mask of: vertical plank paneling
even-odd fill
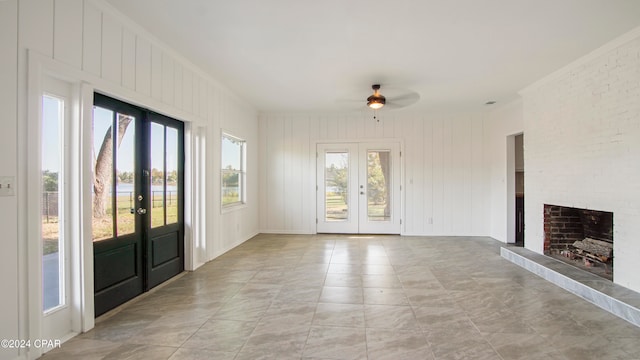
[[[346,124],[347,126],[345,136],[346,139],[356,139],[358,136],[358,127],[357,116],[348,116],[346,119]]]
[[[322,115],[316,117],[317,121],[318,131],[317,133],[320,140],[326,140],[329,138],[327,128],[327,123]]]
[[[364,112],[355,118],[355,120],[357,124],[357,134],[356,138],[359,139],[365,139],[369,137],[371,133],[372,132],[368,131],[368,127],[371,121],[374,121],[368,112]]]
[[[89,1],[84,1],[84,8],[83,34],[82,65],[82,69],[89,73],[97,76],[101,76],[102,62],[102,13]]]
[[[445,219],[448,219],[445,223],[445,233],[450,234],[458,224],[459,218],[461,214],[454,219],[453,217],[454,209],[459,209],[461,196],[459,192],[462,187],[462,170],[459,164],[461,150],[460,135],[457,131],[459,123],[458,118],[447,118],[446,123],[444,136],[445,154],[445,159],[447,172],[444,178],[445,183],[447,188],[446,193],[447,198],[444,203]]]
[[[443,234],[450,234],[452,229],[452,217],[454,193],[458,179],[454,178],[453,160],[452,127],[452,119],[447,117],[443,123],[442,141],[443,167],[442,185],[444,196],[444,200],[442,206],[442,218]]]
[[[19,29],[18,36],[22,47],[34,50],[49,57],[53,56],[54,11],[54,4],[53,0],[22,0],[18,1],[19,7]]]
[[[394,121],[390,118],[390,117],[383,121],[372,121],[371,123],[373,127],[374,134],[372,138],[380,139],[385,137],[385,127],[386,127],[390,126],[388,125]]]
[[[122,73],[122,34],[123,30],[122,26],[117,20],[107,13],[103,13],[102,49],[102,78],[121,85]]]
[[[422,165],[423,171],[423,193],[424,219],[420,219],[420,221],[425,221],[424,230],[426,234],[434,234],[434,196],[434,147],[433,143],[434,133],[433,121],[427,121],[424,125],[422,136],[418,141],[422,143],[423,159]]]
[[[172,105],[174,104],[174,75],[174,59],[167,53],[163,52],[162,55],[162,101],[167,104]]]
[[[193,77],[192,72],[187,68],[183,68],[183,87],[182,85],[183,92],[183,107],[185,111],[189,113],[193,113]]]
[[[258,184],[259,206],[259,222],[260,230],[263,231],[268,229],[267,225],[266,216],[269,213],[266,205],[267,201],[266,197],[267,191],[266,183],[267,175],[267,166],[259,166],[258,173],[260,180]],[[258,161],[262,164],[267,164],[268,153],[267,150],[267,144],[269,140],[266,135],[266,132],[268,124],[269,115],[259,115],[258,120],[258,132],[259,140],[257,145],[258,149]]]
[[[162,58],[162,51],[157,47],[152,45],[151,52],[151,94],[153,98],[157,100],[162,101],[163,95],[163,81]]]
[[[151,96],[151,82],[152,62],[151,45],[147,40],[142,37],[136,37],[136,56],[135,60],[136,64],[135,66],[136,76],[136,91],[147,96]]]
[[[331,117],[326,119],[327,127],[327,132],[326,137],[330,139],[337,139],[338,137],[338,118],[336,117]]]
[[[348,118],[344,115],[340,115],[339,117],[338,115],[337,130],[337,139],[346,139],[347,137]]]
[[[463,225],[465,233],[469,235],[472,233],[471,229],[471,225],[473,217],[471,200],[472,196],[471,190],[472,188],[472,140],[473,119],[471,117],[467,117],[462,126],[461,130],[464,136],[464,144],[463,153],[461,154],[463,162],[461,165],[464,172],[464,187],[462,193],[463,194],[462,209],[464,212],[463,219]]]
[[[200,113],[200,93],[199,95],[200,87],[200,78],[198,75],[194,74],[192,78],[192,102],[193,114],[197,114],[196,115]]]
[[[63,1],[55,1],[54,18],[54,44],[53,55],[55,59],[68,64],[77,69],[82,68],[82,64],[83,12],[83,0],[67,0]]]
[[[407,126],[411,127],[411,119],[415,119],[415,116],[413,116],[406,118],[398,117],[393,123],[391,129],[389,129],[389,137],[394,138],[398,138],[402,137],[403,131],[403,129],[407,127]]]
[[[469,160],[468,148],[470,139],[468,137],[469,129],[465,126],[468,122],[463,118],[456,118],[451,121],[451,139],[452,145],[451,168],[451,182],[452,186],[451,191],[451,233],[466,234],[465,224],[467,223],[467,209],[465,207],[465,191],[468,167],[470,165]]]
[[[18,104],[18,93],[16,89],[18,82],[18,49],[16,45],[16,40],[19,36],[19,1],[0,1],[0,46],[3,50],[0,60],[0,109],[2,109],[2,135],[0,143],[0,154],[8,154],[0,158],[0,167],[5,175],[15,174],[16,169],[23,169],[25,165],[19,165],[21,156],[15,156],[21,147],[16,135],[19,131],[18,112],[16,104]],[[18,223],[20,216],[18,209],[19,197],[2,198],[0,210],[0,224],[3,240],[0,256],[0,271],[3,275],[2,284],[4,294],[1,301],[3,310],[0,316],[0,326],[3,338],[19,339],[27,334],[21,315],[26,307],[27,299],[15,295],[21,293],[22,282],[17,274],[22,272],[24,260],[16,255],[22,245],[18,233]],[[1,349],[3,359],[10,359],[24,358],[24,352],[16,347],[12,349],[6,346]]]
[[[311,219],[315,219],[315,203],[310,194],[315,195],[314,187],[315,183],[315,162],[310,163],[309,159],[314,157],[310,156],[312,151],[313,146],[309,139],[309,122],[307,117],[296,117],[294,124],[294,138],[296,141],[295,151],[297,155],[296,163],[293,168],[297,170],[294,174],[295,179],[298,179],[296,192],[297,190],[301,195],[298,204],[300,210],[297,219],[300,225],[300,231],[305,232],[313,231]]]
[[[444,216],[443,209],[445,192],[444,181],[444,156],[443,137],[444,133],[443,122],[441,118],[437,118],[432,122],[433,126],[432,139],[433,156],[432,160],[433,176],[432,184],[433,190],[433,234],[443,234],[444,230],[443,218]]]
[[[415,212],[413,210],[417,202],[415,197],[410,197],[404,196],[408,193],[415,194],[417,176],[416,173],[420,170],[421,166],[415,166],[422,154],[417,154],[415,150],[419,146],[412,135],[414,131],[413,126],[407,126],[402,134],[405,140],[403,155],[399,160],[405,164],[403,176],[405,183],[403,194],[404,214],[403,221],[405,231],[410,234],[417,233],[416,228],[418,224],[415,218]],[[417,124],[413,123],[414,127]]]
[[[483,215],[488,212],[483,211],[488,203],[484,202],[485,197],[483,189],[489,185],[485,180],[486,178],[484,170],[486,168],[483,163],[484,155],[483,148],[484,150],[483,141],[484,136],[483,129],[483,123],[482,119],[478,118],[473,120],[472,133],[472,151],[471,156],[472,160],[471,191],[471,209],[473,215],[471,227],[474,234],[481,233],[488,233],[489,229],[487,225],[490,220]]]
[[[199,99],[199,111],[197,114],[202,118],[206,118],[207,90],[208,82],[204,79],[201,78],[199,85],[199,89],[198,93]],[[238,107],[232,106],[231,99],[228,95],[225,102],[226,106],[232,107],[234,110]]]
[[[373,120],[372,116],[368,116],[366,115],[362,117],[361,116],[362,129],[364,130],[360,137],[361,138],[367,139],[375,138],[376,136],[376,127],[379,123],[378,120]],[[381,116],[380,121],[384,121],[384,117],[383,119]]]
[[[282,158],[282,180],[284,186],[282,194],[283,194],[283,203],[284,229],[293,229],[295,225],[294,220],[294,215],[299,209],[295,209],[295,200],[294,198],[300,195],[296,194],[293,188],[293,168],[292,164],[293,160],[293,145],[292,122],[291,116],[285,116],[283,120],[283,151],[281,156]]]
[[[269,228],[273,230],[281,230],[285,229],[283,216],[284,212],[284,200],[286,193],[285,182],[283,178],[284,171],[283,156],[283,144],[284,120],[280,117],[269,122],[268,135],[267,135],[270,140],[268,150],[269,157],[268,164],[270,171],[268,178],[268,197],[267,202],[269,206],[268,223]]]
[[[174,75],[174,100],[175,98],[174,106],[179,109],[184,109],[183,102],[183,68],[181,64],[176,62],[174,70],[175,74]]]
[[[428,221],[425,217],[425,207],[432,204],[421,201],[425,197],[426,185],[424,174],[425,169],[424,164],[425,153],[424,148],[425,143],[421,138],[424,131],[425,123],[421,120],[415,120],[411,122],[407,121],[404,123],[407,130],[406,138],[410,144],[404,152],[405,170],[412,173],[405,182],[407,190],[411,190],[410,196],[406,196],[407,202],[411,201],[412,206],[406,208],[406,212],[410,212],[410,216],[407,220],[413,227],[413,233],[422,234],[425,232],[424,225]]]
[[[262,126],[261,140],[266,143],[260,150],[267,153],[262,158],[265,163],[261,201],[269,205],[262,207],[263,229],[293,232],[313,231],[316,208],[316,171],[315,144],[317,139],[330,142],[345,139],[360,141],[397,138],[404,140],[403,162],[404,200],[404,231],[408,234],[441,235],[472,235],[485,234],[482,223],[476,219],[484,212],[483,203],[484,176],[482,148],[483,144],[482,124],[475,122],[474,116],[462,116],[423,118],[408,116],[385,117],[379,125],[364,112],[356,115],[271,115]]]
[[[127,88],[135,90],[136,84],[136,35],[128,29],[124,28],[123,30],[122,43],[122,85]]]

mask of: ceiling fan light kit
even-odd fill
[[[379,84],[375,84],[371,86],[374,91],[374,94],[368,97],[367,100],[367,106],[374,110],[378,110],[384,106],[386,102],[386,98],[382,95],[379,93],[380,86]]]

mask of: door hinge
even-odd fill
[[[402,151],[400,151],[400,157],[402,157]]]
[[[316,185],[316,191],[320,190],[319,189],[318,185]]]
[[[316,154],[316,158],[319,158],[319,155],[317,151]]]
[[[402,219],[400,219],[400,225],[402,225]]]
[[[400,191],[402,191],[402,185],[400,185]]]
[[[318,219],[316,217],[316,224],[318,224]]]

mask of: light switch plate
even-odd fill
[[[0,196],[15,196],[15,176],[0,176]]]

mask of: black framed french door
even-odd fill
[[[97,93],[94,97],[93,130],[93,212],[92,233],[94,249],[94,273],[95,315],[99,315],[156,286],[184,270],[184,123]]]

